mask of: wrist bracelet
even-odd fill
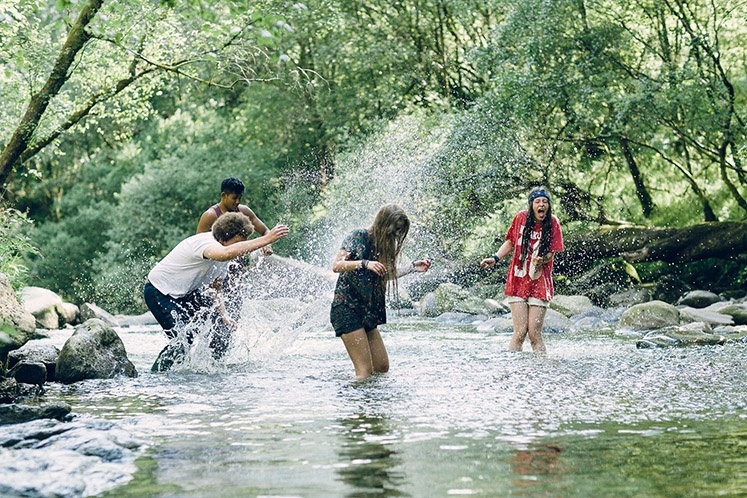
[[[496,263],[500,261],[500,257],[499,257],[496,252],[493,256],[492,256]]]

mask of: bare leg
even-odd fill
[[[343,334],[341,338],[352,361],[354,366],[357,379],[365,379],[374,373],[374,365],[371,348],[365,330],[362,328],[349,333]]]
[[[509,344],[509,351],[521,351],[523,346],[524,341],[528,332],[529,307],[526,302],[514,302],[510,304],[514,332]]]
[[[546,354],[546,349],[542,334],[542,331],[546,308],[542,306],[529,306],[528,315],[528,332],[530,343],[534,352],[542,354]]]
[[[374,329],[367,334],[372,360],[374,373],[384,373],[389,371],[389,361],[388,354],[383,342],[382,338],[378,329]]]

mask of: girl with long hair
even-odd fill
[[[521,351],[527,334],[533,350],[537,353],[545,353],[546,349],[542,335],[542,328],[547,307],[554,294],[552,272],[554,255],[564,249],[560,222],[552,212],[551,196],[545,187],[539,186],[531,190],[528,197],[528,207],[516,215],[507,233],[505,241],[494,255],[481,261],[481,266],[486,268],[494,266],[501,259],[513,252],[506,281],[505,293],[511,309],[514,332],[508,348],[513,351]]]
[[[380,208],[371,227],[367,229],[356,229],[346,237],[332,264],[332,270],[339,274],[330,313],[330,318],[337,337],[341,338],[354,365],[356,378],[363,379],[375,373],[386,373],[389,368],[389,358],[377,326],[386,323],[386,296],[387,286],[396,294],[398,278],[409,273],[427,271],[431,265],[429,260],[418,260],[407,266],[397,266],[403,243],[409,231],[411,221],[398,205],[389,204]]]

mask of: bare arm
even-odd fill
[[[217,220],[217,216],[212,208],[204,212],[201,216],[197,226],[196,233],[210,232],[213,223]]]
[[[250,219],[250,220],[256,233],[260,235],[264,235],[270,230],[266,225],[248,206],[241,204],[239,207],[239,211]]]
[[[510,240],[506,240],[500,247],[496,253],[493,257],[486,258],[481,261],[481,266],[485,268],[491,267],[497,264],[498,260],[502,259],[509,255],[514,249],[514,244]]]
[[[269,231],[268,227],[265,224],[248,206],[244,205],[239,205],[239,211],[248,217],[250,220],[256,233],[260,235],[266,235]],[[272,255],[273,251],[271,245],[262,246],[261,251],[263,255],[268,256]]]
[[[431,265],[431,260],[417,260],[413,261],[411,265],[404,266],[397,269],[397,277],[405,276],[414,272],[427,272]]]
[[[340,249],[333,260],[332,267],[333,272],[337,273],[341,273],[355,270],[363,267],[364,260],[350,260],[351,253],[342,249]]]
[[[265,235],[254,239],[241,241],[229,244],[230,245],[210,246],[204,251],[203,256],[206,258],[218,261],[228,261],[263,247],[276,241],[285,236],[290,232],[286,225],[277,225]]]

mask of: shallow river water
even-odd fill
[[[685,349],[637,350],[633,338],[616,336],[612,330],[546,334],[547,357],[506,351],[509,335],[477,332],[473,326],[444,325],[430,319],[392,316],[382,331],[391,359],[391,372],[362,382],[353,381],[353,369],[342,344],[326,322],[327,308],[316,302],[297,313],[279,304],[251,304],[254,318],[243,324],[228,364],[196,363],[173,372],[153,374],[149,368],[166,339],[158,328],[118,329],[139,377],[50,386],[45,397],[69,402],[78,420],[106,421],[132,441],[132,465],[120,464],[118,479],[100,468],[78,471],[77,480],[101,477],[104,483],[83,493],[109,497],[427,497],[459,495],[549,497],[626,497],[747,496],[747,344]],[[50,339],[61,346],[69,332],[59,332]],[[19,473],[17,479],[42,479],[41,474]]]

